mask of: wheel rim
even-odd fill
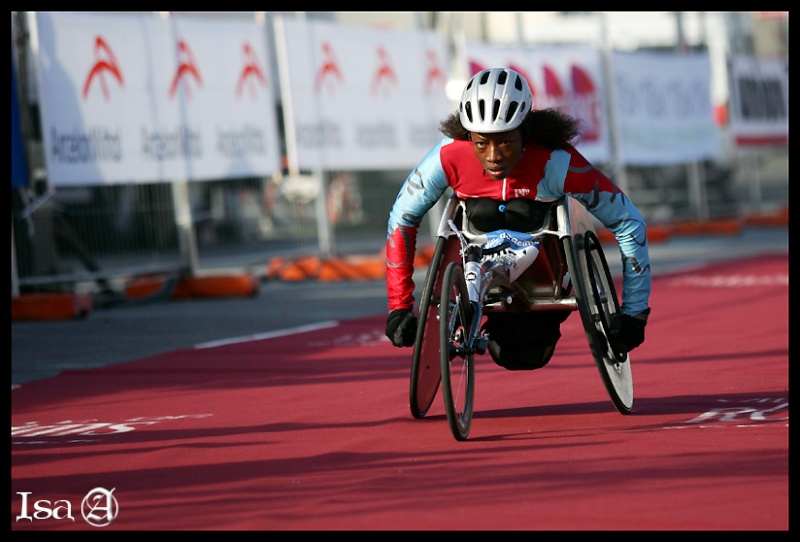
[[[474,353],[468,350],[466,344],[472,313],[462,267],[454,262],[447,267],[443,284],[440,311],[440,352],[442,372],[442,387],[447,417],[452,433],[457,440],[465,440],[470,432],[473,410],[474,382]]]
[[[613,349],[607,339],[610,332],[615,326],[619,317],[619,308],[612,277],[606,273],[607,263],[596,236],[588,231],[585,235],[585,249],[592,299],[591,308],[598,332],[602,333],[607,350],[606,354],[615,365],[627,362],[627,354],[618,352]]]

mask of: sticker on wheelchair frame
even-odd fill
[[[482,261],[490,260],[499,261],[508,269],[510,281],[514,281],[536,260],[541,242],[532,234],[503,229],[486,233],[487,241],[483,247],[484,251],[495,249],[507,243],[507,247],[485,256]]]

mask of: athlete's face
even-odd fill
[[[510,173],[520,160],[522,155],[523,144],[520,130],[516,129],[511,131],[498,133],[484,133],[471,132],[471,138],[473,151],[488,176],[496,180],[504,179]]]

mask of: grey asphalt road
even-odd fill
[[[11,321],[12,349],[11,386],[58,375],[62,371],[96,367],[143,358],[201,344],[269,333],[332,320],[344,320],[382,314],[386,312],[386,295],[383,281],[350,282],[292,282],[268,281],[263,283],[258,295],[250,298],[196,299],[131,302],[98,307],[85,319],[46,321]],[[674,237],[668,241],[651,244],[651,264],[655,275],[683,270],[710,262],[756,255],[762,253],[789,253],[789,233],[787,227],[747,227],[738,235],[719,235]],[[605,248],[612,272],[618,273],[620,263],[615,247]],[[415,277],[419,290],[424,278],[423,269]]]

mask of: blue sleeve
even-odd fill
[[[407,177],[401,188],[390,212],[388,224],[387,236],[390,236],[395,229],[401,226],[417,228],[428,211],[435,205],[449,185],[441,161],[440,151],[443,146],[454,140],[445,138],[432,148],[422,160]]]
[[[652,282],[651,271],[645,221],[640,213],[623,192],[612,193],[597,191],[594,195],[584,194],[576,194],[576,198],[614,235],[618,244],[622,262],[623,284],[621,311],[633,317],[648,308]]]

